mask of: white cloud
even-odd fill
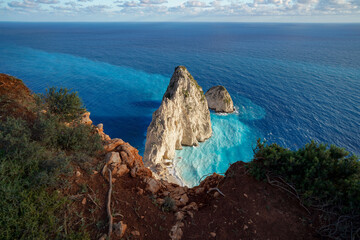
[[[144,16],[155,19],[183,19],[190,20],[196,18],[215,19],[229,18],[233,19],[258,16],[267,16],[271,17],[286,16],[307,16],[358,15],[360,19],[360,0],[188,0],[178,1],[178,5],[171,0],[113,0],[113,2],[97,1],[103,3],[96,5],[89,5],[94,0],[11,0],[7,4],[7,8],[13,11],[27,11],[38,12],[65,13],[84,14],[88,15],[101,13],[105,16],[115,16],[119,14],[122,16],[127,16],[131,19]],[[55,4],[57,6],[49,6]]]
[[[107,9],[110,9],[111,7],[107,5],[103,5],[99,4],[101,5],[94,5],[83,8],[81,10],[88,13],[96,13],[103,12]]]
[[[206,3],[201,1],[196,1],[196,0],[194,1],[188,1],[184,3],[185,7],[191,7],[189,8],[198,7],[202,8],[206,7],[209,7]]]
[[[83,6],[82,5],[76,2],[72,1],[70,2],[66,2],[63,4],[68,5],[74,8],[79,6]]]
[[[31,0],[23,0],[22,2],[14,1],[8,3],[8,6],[12,8],[16,8],[31,9],[38,7],[38,4],[35,2]]]
[[[139,2],[133,1],[127,1],[125,2],[121,2],[123,3],[117,6],[125,8],[132,7],[139,7]]]
[[[38,0],[35,2],[39,3],[48,4],[56,4],[60,2],[59,0]]]
[[[150,5],[154,5],[168,3],[168,1],[166,0],[140,0],[140,4],[145,4],[145,5],[149,4]]]

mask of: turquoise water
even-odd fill
[[[248,161],[252,159],[253,153],[251,148],[256,146],[251,144],[256,141],[254,130],[245,124],[241,122],[235,114],[231,114],[224,116],[218,115],[213,113],[211,116],[213,134],[211,138],[205,142],[201,143],[199,147],[185,147],[181,150],[176,150],[175,166],[185,185],[192,186],[199,185],[201,177],[211,174],[215,172],[224,174],[230,165],[232,163],[238,161]]]
[[[88,109],[95,124],[104,123],[105,131],[112,137],[120,137],[143,152],[147,129],[154,111],[159,107],[175,66],[185,65],[205,91],[215,85],[224,85],[230,93],[238,110],[236,114],[222,115],[211,114],[214,136],[195,148],[185,148],[177,153],[175,163],[178,173],[188,185],[196,185],[201,177],[212,172],[224,173],[230,164],[238,160],[251,161],[256,138],[263,138],[289,148],[298,148],[312,139],[341,146],[355,153],[360,154],[360,24],[331,25],[299,24],[171,23],[91,23],[0,23],[0,72],[11,74],[21,79],[35,92],[44,92],[46,88],[54,86],[65,87],[78,91]]]

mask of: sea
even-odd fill
[[[0,71],[21,78],[34,93],[43,93],[52,86],[69,88],[79,93],[95,124],[103,123],[105,132],[113,138],[121,138],[140,150],[141,155],[144,151],[147,128],[152,118],[152,114],[159,106],[175,67],[179,65],[185,65],[205,92],[214,85],[223,85],[229,90],[237,110],[232,114],[221,114],[211,113],[213,136],[198,147],[187,147],[177,152],[174,161],[175,170],[186,186],[195,186],[206,176],[214,172],[221,174],[225,173],[229,165],[237,161],[251,161],[257,138],[292,149],[300,148],[312,140],[340,146],[355,154],[360,155],[360,24],[232,23],[38,23],[0,22]]]

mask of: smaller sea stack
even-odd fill
[[[209,109],[213,110],[217,112],[228,113],[230,113],[234,111],[234,105],[232,99],[230,95],[224,86],[215,86],[211,88],[206,92],[205,96],[207,100]]]

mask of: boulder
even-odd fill
[[[164,159],[173,159],[175,156],[175,150],[180,149],[184,146],[197,146],[199,142],[202,142],[211,137],[212,133],[210,118],[210,114],[205,96],[202,89],[184,66],[180,66],[176,68],[169,85],[163,97],[161,105],[153,114],[151,122],[147,130],[147,135],[145,147],[144,158],[145,163],[151,162],[155,164],[163,162]]]
[[[122,152],[120,152],[120,153],[122,161],[127,164],[129,168],[131,168],[133,167],[135,162],[135,158],[132,156],[135,155],[131,153],[128,148],[125,148],[124,145],[120,145],[117,149]]]
[[[116,138],[109,140],[104,146],[104,150],[108,152],[112,151],[117,147],[120,145],[125,144],[125,142],[121,139]]]
[[[175,213],[175,217],[177,221],[182,221],[184,218],[185,217],[184,212],[180,211],[179,211]]]
[[[173,225],[169,234],[171,240],[181,240],[183,233],[182,229],[180,228],[184,227],[184,223],[180,222],[182,221],[177,221],[175,225]]]
[[[121,161],[121,160],[120,156],[118,152],[109,152],[111,153],[107,153],[105,157],[105,161],[107,165],[114,163],[120,163]]]
[[[146,190],[150,191],[152,194],[156,194],[160,189],[161,185],[160,184],[156,179],[152,178],[147,178],[145,181],[147,184]]]
[[[120,156],[118,152],[109,152],[111,153],[107,153],[105,157],[105,164],[102,170],[102,175],[105,176],[107,175],[107,170],[109,166],[113,166],[113,167],[109,169],[112,171],[112,174],[115,174],[117,170],[115,170],[117,167],[121,162]]]
[[[198,211],[198,207],[196,203],[195,202],[191,202],[191,203],[182,208],[182,211],[190,211],[188,210]]]
[[[90,112],[87,111],[83,114],[82,115],[80,121],[80,123],[88,125],[91,125],[93,123],[91,119],[90,118]]]
[[[183,206],[186,205],[189,200],[188,196],[186,195],[188,194],[183,194],[180,198],[178,202],[176,202],[177,204],[175,205],[179,206]]]
[[[99,131],[103,132],[103,124],[101,123],[100,122],[97,126],[97,127],[99,130]]]
[[[209,108],[217,112],[230,113],[234,111],[234,105],[231,97],[225,87],[221,86],[214,86],[207,91],[205,95],[208,105]]]
[[[126,164],[121,164],[120,167],[119,165],[117,170],[116,175],[120,177],[128,173],[129,171],[129,169],[128,169]]]

